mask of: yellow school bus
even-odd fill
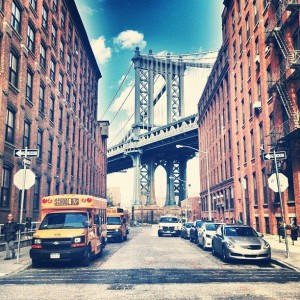
[[[127,240],[127,236],[129,233],[129,227],[128,223],[129,217],[128,210],[124,210],[123,208],[117,207],[109,207],[107,210],[107,233],[108,241],[113,240],[120,242]]]
[[[92,257],[101,255],[107,243],[107,228],[106,223],[107,203],[106,199],[96,197],[88,195],[65,194],[43,197],[41,200],[41,223],[39,228],[33,236],[32,245],[30,252],[33,267],[38,267],[41,261],[69,261],[74,260],[79,262],[85,266],[89,265]]]

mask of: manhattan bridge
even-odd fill
[[[133,191],[132,205],[141,205],[141,197],[146,198],[146,205],[156,204],[154,174],[157,167],[161,166],[166,170],[166,183],[167,181],[165,206],[174,205],[187,198],[187,161],[195,156],[198,143],[197,105],[193,105],[193,114],[187,116],[185,111],[189,104],[189,99],[184,99],[186,94],[184,81],[187,70],[193,77],[193,69],[197,70],[196,74],[200,74],[204,86],[218,52],[202,52],[190,54],[174,55],[169,54],[154,55],[150,49],[149,54],[141,54],[137,46],[131,67],[134,67],[134,84],[130,90],[134,95],[134,111],[131,118],[127,122],[131,126],[129,130],[119,137],[119,141],[115,142],[116,136],[112,138],[113,145],[109,145],[108,152],[108,174],[123,171],[133,167],[134,177],[132,185]],[[154,116],[159,113],[156,108],[163,100],[167,104],[160,109],[165,115],[164,124],[156,125]],[[196,84],[189,88],[197,90],[201,89],[200,85]],[[186,146],[179,149],[180,144]],[[201,70],[206,71],[202,75]]]

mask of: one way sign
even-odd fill
[[[14,152],[14,156],[17,157],[38,157],[39,155],[39,149],[27,149],[27,153],[26,150],[26,149],[15,149]]]
[[[275,160],[275,156],[277,160],[278,159],[286,159],[286,153],[285,151],[282,151],[278,152],[273,153],[273,152],[268,153],[264,153],[263,156],[264,160]]]

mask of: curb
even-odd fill
[[[291,270],[296,272],[300,272],[300,270],[296,267],[293,266],[278,259],[275,259],[271,258],[271,263],[277,265],[281,267],[287,268]]]

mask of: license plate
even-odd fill
[[[50,256],[51,259],[59,259],[60,257],[60,253],[51,253]]]

